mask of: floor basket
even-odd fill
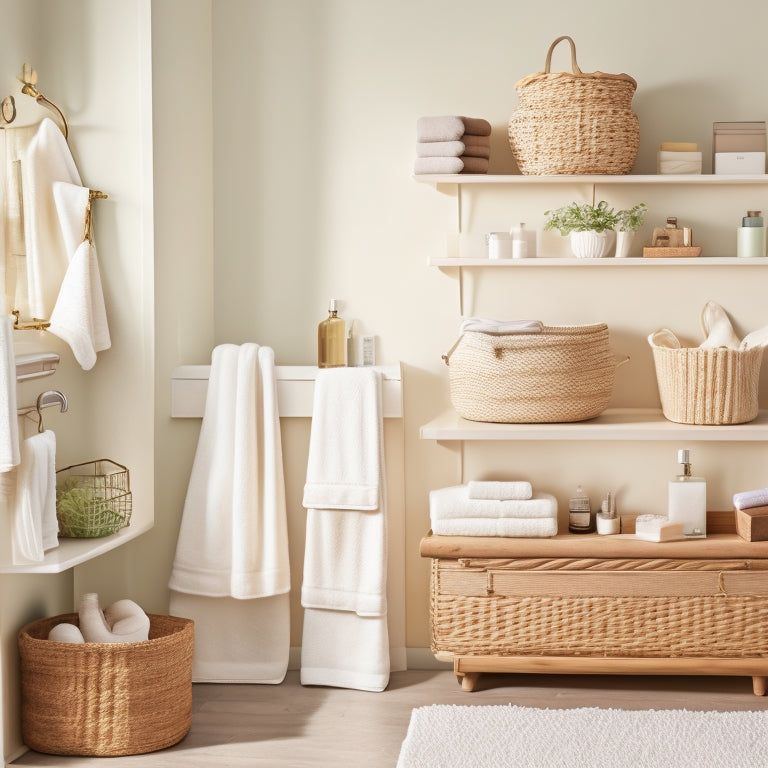
[[[193,622],[188,619],[150,614],[149,640],[143,642],[71,644],[46,640],[51,627],[64,622],[78,624],[78,614],[66,614],[32,622],[21,629],[18,638],[21,666],[21,722],[23,743],[37,752],[60,755],[113,756],[147,753],[168,747],[180,741],[189,731],[192,714],[192,680]]]
[[[585,420],[599,415],[609,404],[612,394],[617,362],[610,350],[608,329],[606,324],[576,326],[544,326],[543,331],[499,335],[471,331],[465,332],[451,351],[444,356],[449,369],[450,396],[454,408],[460,416],[473,421],[515,423],[569,422]]]
[[[679,423],[702,425],[724,425],[745,423],[754,420],[758,413],[758,389],[761,365],[764,349],[760,346],[745,349],[715,348],[677,348],[657,346],[650,336],[649,341],[652,348],[663,415],[668,420]]]

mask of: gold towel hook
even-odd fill
[[[38,77],[36,72],[29,63],[24,62],[22,74],[18,78],[22,84],[21,92],[34,98],[38,103],[42,102],[57,113],[63,124],[63,133],[66,140],[68,137],[68,125],[65,116],[60,108],[41,93],[36,88]]]

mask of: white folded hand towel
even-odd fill
[[[733,497],[733,503],[736,508],[740,510],[748,509],[760,506],[768,505],[768,487],[759,489],[751,490],[735,493]]]
[[[498,500],[524,500],[531,499],[533,494],[531,482],[525,481],[475,481],[468,482],[468,498],[473,499]]]
[[[460,333],[468,331],[481,332],[491,334],[538,333],[543,330],[543,324],[541,321],[527,320],[499,321],[486,318],[471,317],[462,321],[460,325]]]
[[[4,314],[0,319],[0,472],[8,472],[20,464],[20,452],[18,426],[16,387],[16,372],[13,339],[13,316]]]
[[[416,157],[421,158],[441,157],[450,158],[456,158],[461,157],[465,150],[465,144],[461,141],[456,140],[452,141],[417,142],[416,149]]]
[[[54,432],[47,430],[24,440],[21,446],[21,461],[18,471],[12,527],[12,550],[14,563],[22,563],[26,561],[39,562],[44,559],[44,552],[58,545],[58,526],[56,514],[56,490],[55,467],[56,439]]]
[[[558,529],[558,522],[556,518],[501,518],[497,519],[481,518],[457,518],[432,521],[432,532],[437,535],[462,536],[534,538],[556,536]]]
[[[434,526],[437,521],[452,519],[546,519],[557,517],[557,501],[553,495],[541,492],[534,493],[530,499],[491,500],[487,499],[470,499],[467,485],[458,485],[430,491],[430,518]]]

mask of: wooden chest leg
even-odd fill
[[[768,677],[762,676],[752,676],[753,686],[753,691],[755,695],[762,696],[766,695],[768,688]]]

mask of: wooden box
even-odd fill
[[[739,536],[747,541],[768,541],[768,506],[761,506],[743,510],[735,509],[736,530]]]

